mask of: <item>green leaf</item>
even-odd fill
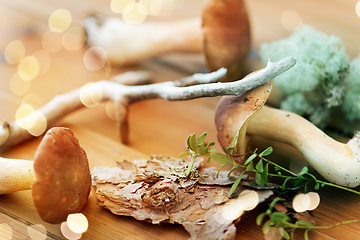
[[[262,228],[262,232],[265,234],[267,234],[268,231],[270,227],[272,222],[270,221],[272,220],[267,220],[269,221],[266,221]]]
[[[301,176],[307,173],[308,173],[308,169],[305,165],[305,167],[303,167],[299,174],[296,175]]]
[[[198,153],[200,155],[206,155],[206,147],[204,143],[200,144],[196,144],[196,153]]]
[[[207,134],[207,132],[202,133],[199,137],[198,140],[199,141],[197,141],[199,145],[202,144],[204,144],[205,138]]]
[[[195,133],[190,135],[189,136],[187,140],[187,144],[189,148],[193,151],[197,150],[196,149],[196,137]]]
[[[283,237],[288,240],[291,239],[288,233],[285,229],[283,229],[282,234]]]
[[[271,146],[269,147],[259,154],[260,157],[264,157],[269,155],[273,152],[273,148]]]
[[[210,163],[211,158],[210,157],[207,159],[207,163]]]
[[[217,162],[224,164],[228,164],[233,165],[233,162],[228,156],[221,153],[220,153],[215,152],[210,155],[211,159],[212,159]]]
[[[215,145],[215,142],[211,142],[207,144],[209,145],[206,146],[206,152],[208,153],[215,152],[215,148],[210,148],[210,147]]]
[[[254,171],[255,170],[253,164],[253,162],[249,162],[251,163],[247,165],[245,170],[248,171]]]
[[[228,172],[227,177],[230,178],[232,171],[239,167],[240,166],[234,165],[230,171]]]
[[[304,179],[305,178],[299,177],[295,179],[294,184],[295,186],[299,186],[304,180]]]
[[[258,215],[256,219],[256,223],[259,227],[260,226],[263,220],[263,219],[267,214],[266,213],[262,213]]]
[[[244,173],[243,171],[237,178],[233,184],[229,192],[229,194],[230,198],[238,186],[241,181],[242,177]]]
[[[280,171],[281,169],[277,166],[275,166],[274,169],[276,171]]]
[[[269,163],[268,162],[265,166],[261,175],[261,181],[264,185],[265,187],[267,183],[268,171],[268,167]]]
[[[259,172],[263,172],[263,161],[261,160],[257,163],[256,168]]]
[[[254,160],[257,156],[256,152],[255,154],[254,152],[252,155],[248,157],[246,161],[244,163],[245,166]]]
[[[278,223],[289,221],[290,219],[287,214],[280,212],[275,212],[270,215],[270,217],[271,221],[276,225],[280,224]]]
[[[179,154],[179,157],[183,157],[193,154],[190,152],[183,152]]]
[[[257,185],[261,185],[262,183],[261,178],[262,174],[258,172],[255,174],[255,182]]]

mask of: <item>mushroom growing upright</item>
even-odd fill
[[[57,127],[49,130],[43,138],[35,154],[34,161],[13,159],[0,158],[1,169],[0,170],[0,194],[6,194],[22,190],[28,190],[32,189],[32,195],[37,212],[44,221],[54,224],[64,222],[69,214],[78,212],[86,205],[91,187],[91,177],[87,157],[85,152],[80,146],[78,141],[72,132],[67,128]]]
[[[321,175],[330,182],[343,186],[352,188],[360,185],[360,134],[355,134],[355,136],[345,144],[334,140],[314,125],[304,118],[294,113],[265,106],[263,106],[271,89],[271,84],[267,84],[239,95],[222,97],[218,104],[215,116],[216,125],[219,141],[222,147],[226,148],[232,144],[234,138],[238,138],[236,148],[238,154],[246,153],[247,149],[245,138],[245,132],[249,135],[254,135],[289,144],[299,151],[312,167]]]
[[[250,27],[246,9],[243,0],[205,0],[202,17],[187,19],[164,23],[158,22],[148,22],[136,25],[127,23],[117,18],[107,18],[91,17],[84,21],[84,26],[87,36],[87,44],[90,46],[98,46],[104,48],[110,62],[114,64],[131,64],[140,62],[144,60],[168,53],[181,52],[203,53],[207,66],[211,72],[223,67],[229,70],[227,76],[230,80],[238,79],[242,74],[244,64],[250,44]]]

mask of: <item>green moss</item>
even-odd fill
[[[350,66],[349,74],[346,76],[345,80],[347,85],[347,89],[342,107],[343,111],[344,111],[346,120],[351,121],[359,120],[360,118],[360,54],[355,58],[351,61]]]
[[[330,120],[329,116],[332,108],[341,105],[345,96],[346,87],[345,77],[348,73],[349,67],[349,59],[340,38],[333,36],[329,36],[307,25],[305,25],[295,31],[288,37],[274,42],[261,44],[259,53],[262,61],[265,65],[269,59],[273,61],[277,61],[287,56],[292,56],[296,58],[297,62],[295,66],[291,69],[274,79],[274,86],[282,90],[285,95],[285,98],[281,105],[282,108],[287,110],[292,111],[307,117],[317,126],[323,128],[328,124]]]

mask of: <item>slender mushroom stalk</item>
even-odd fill
[[[234,138],[238,138],[236,148],[238,153],[243,153],[247,151],[245,136],[245,131],[249,136],[254,135],[272,140],[289,144],[299,151],[312,167],[322,176],[329,181],[336,184],[347,187],[356,187],[360,185],[360,134],[355,134],[355,136],[345,144],[337,141],[328,136],[322,131],[306,119],[294,113],[265,106],[263,106],[269,94],[264,94],[264,90],[270,90],[269,83],[265,85],[241,94],[237,96],[226,96],[221,99],[218,104],[215,116],[219,142],[223,148],[230,146]],[[254,109],[254,101],[245,101],[245,99],[256,99],[256,106]]]
[[[243,73],[245,61],[250,44],[250,27],[246,9],[242,0],[205,0],[202,17],[187,19],[164,23],[162,22],[147,22],[135,25],[126,23],[120,19],[116,18],[108,18],[90,17],[84,21],[84,26],[87,36],[87,44],[90,46],[99,46],[105,49],[109,61],[114,64],[134,64],[150,58],[170,53],[203,53],[207,66],[211,72],[223,67],[228,69],[227,79],[232,80],[238,79]],[[99,49],[98,54],[102,54]]]
[[[218,71],[207,74],[195,74],[189,77],[179,80],[139,86],[128,86],[110,81],[101,81],[92,83],[91,87],[87,86],[89,91],[80,88],[56,97],[37,111],[43,115],[47,122],[47,127],[53,126],[60,118],[84,106],[82,100],[97,99],[101,99],[98,101],[106,101],[113,100],[117,109],[117,121],[119,124],[121,141],[125,144],[128,140],[128,125],[127,121],[128,111],[128,107],[131,103],[142,100],[159,98],[174,101],[178,101],[189,100],[204,97],[212,97],[238,94],[261,85],[289,69],[294,66],[296,61],[291,56],[277,62],[269,62],[267,66],[246,79],[223,83],[214,83],[226,75],[226,69],[219,69]],[[0,151],[33,137],[26,129],[21,128],[18,122],[26,121],[26,117],[14,122],[6,122],[0,125]]]
[[[69,214],[79,212],[86,205],[91,187],[91,177],[87,157],[85,152],[80,146],[78,141],[70,130],[67,128],[56,127],[49,130],[45,135],[37,149],[35,154],[34,161],[28,160],[8,159],[0,158],[1,167],[0,170],[0,194],[6,194],[18,191],[32,189],[32,195],[37,212],[44,221],[54,224],[64,222]]]

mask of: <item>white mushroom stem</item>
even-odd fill
[[[289,69],[295,65],[295,59],[291,57],[287,57],[277,62],[269,62],[267,66],[263,69],[258,71],[245,79],[232,82],[222,83],[213,83],[221,78],[226,74],[226,70],[222,69],[208,74],[195,74],[189,77],[175,81],[163,82],[154,84],[137,86],[128,86],[114,82],[105,80],[86,85],[82,88],[57,96],[41,108],[36,111],[46,119],[47,129],[54,125],[56,121],[68,114],[80,108],[84,107],[84,102],[94,101],[94,99],[98,102],[111,100],[115,101],[118,112],[117,115],[117,120],[120,125],[121,141],[127,143],[127,111],[129,104],[137,101],[149,99],[160,98],[173,101],[187,100],[204,97],[212,97],[226,95],[236,95],[259,86],[263,84]],[[16,121],[3,123],[0,127],[0,150],[15,145],[32,137],[28,130],[21,128],[19,123],[27,121],[26,117]],[[189,86],[193,84],[199,84],[201,85]],[[35,121],[34,125],[38,124]]]
[[[25,190],[30,190],[35,180],[34,163],[33,161],[28,160],[8,159],[0,157],[0,194],[6,194],[18,191]]]
[[[107,18],[101,19],[98,17],[91,17],[86,19],[83,25],[86,31],[87,37],[87,44],[90,46],[99,46],[109,51],[106,52],[108,58],[112,63],[125,64],[131,64],[170,52],[201,52],[202,48],[202,41],[201,18],[194,18],[165,23],[157,22],[137,24],[129,24],[118,18]]]
[[[356,134],[346,145],[333,139],[304,118],[294,113],[276,109],[264,106],[252,119],[249,123],[247,130],[247,134],[259,136],[289,144],[298,150],[315,170],[326,179],[331,182],[339,185],[352,188],[360,185],[360,134]]]

